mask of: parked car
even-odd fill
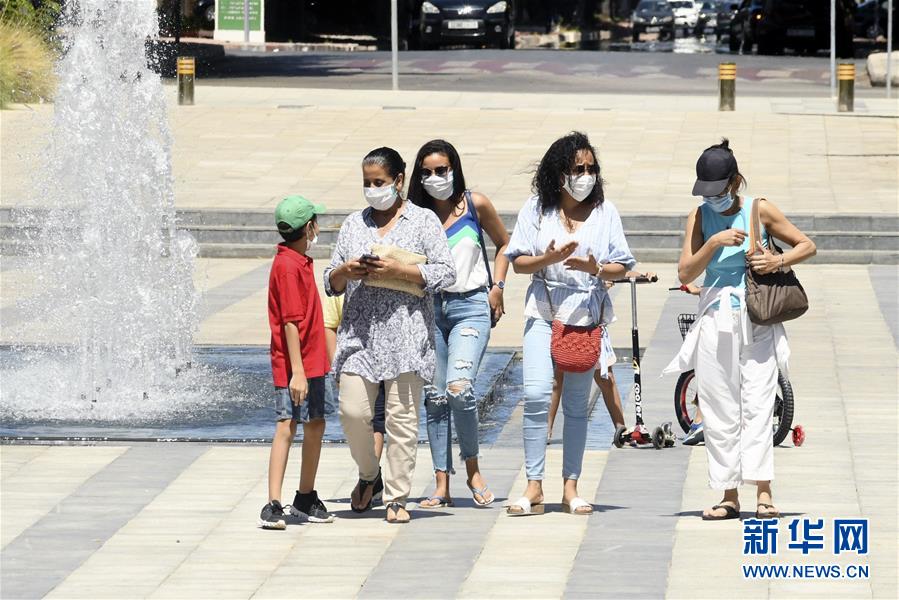
[[[692,0],[669,0],[669,4],[673,10],[675,26],[687,29],[691,29],[696,26],[699,16],[699,5]]]
[[[194,16],[199,18],[205,29],[215,29],[215,0],[197,0],[194,9]]]
[[[719,5],[716,21],[715,31],[716,39],[719,41],[730,34],[730,26],[733,18],[736,14],[739,7],[739,2],[733,1],[726,1]]]
[[[855,36],[875,40],[882,37],[886,37],[888,20],[888,0],[866,0],[858,5],[854,12],[853,27]],[[899,35],[899,8],[894,1],[893,14],[893,29],[894,37]]]
[[[699,10],[699,20],[698,25],[701,24],[705,27],[714,29],[717,25],[717,17],[719,9],[719,4],[716,2],[708,0],[701,3]]]
[[[675,35],[674,13],[672,8],[667,0],[641,0],[632,14],[632,41],[639,42],[641,33],[659,33],[659,39],[673,39]]]
[[[758,23],[762,18],[766,0],[743,0],[733,15],[729,24],[729,50],[750,52],[755,44],[757,39],[756,28]]]
[[[416,42],[423,48],[430,48],[451,44],[466,44],[487,45],[507,49],[514,48],[515,32],[515,9],[511,0],[427,0],[421,3]]]
[[[830,46],[830,4],[816,0],[743,0],[730,25],[731,38],[729,44],[732,51],[750,52],[755,44],[759,54],[781,54],[787,48],[812,54]],[[852,0],[836,0],[836,39],[837,45],[836,52],[841,57],[851,57],[854,53],[852,34]]]

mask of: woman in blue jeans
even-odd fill
[[[491,320],[498,321],[503,313],[503,290],[509,262],[503,254],[509,240],[508,232],[487,196],[467,190],[459,156],[455,148],[444,140],[432,140],[424,145],[418,153],[410,180],[409,199],[417,205],[434,211],[442,222],[455,263],[457,276],[454,283],[434,296],[435,327],[437,362],[435,376],[431,385],[425,387],[424,398],[427,414],[427,428],[436,481],[434,493],[418,504],[422,509],[453,505],[449,489],[450,474],[454,473],[452,461],[452,422],[456,425],[461,455],[466,467],[468,487],[477,506],[487,506],[495,500],[479,470],[478,410],[473,383],[490,336]],[[496,246],[495,275],[491,278],[484,243],[484,232]]]
[[[506,254],[516,273],[533,275],[526,297],[523,354],[524,390],[525,394],[523,433],[528,484],[524,496],[508,506],[507,512],[514,516],[542,513],[548,411],[553,387],[554,363],[551,354],[552,320],[576,326],[607,325],[615,317],[604,281],[622,277],[635,263],[623,233],[620,217],[612,203],[605,200],[596,153],[585,134],[573,132],[554,142],[541,160],[532,184],[535,193],[521,210]],[[588,399],[593,373],[592,368],[582,373],[564,372],[561,403],[564,416],[562,477],[564,484],[562,507],[567,512],[581,515],[593,513],[593,506],[578,496],[577,481],[581,473],[587,433]],[[601,355],[599,362],[603,375],[607,377],[607,358]]]

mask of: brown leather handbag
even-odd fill
[[[753,271],[748,261],[751,254],[746,254],[745,300],[748,314],[752,322],[758,325],[770,325],[795,319],[804,314],[809,308],[807,295],[793,270],[788,265],[769,274],[760,274]],[[754,253],[761,238],[761,223],[759,213],[759,203],[763,198],[753,200],[750,224],[750,252]],[[768,248],[774,255],[783,254],[782,248],[778,247],[769,231]]]

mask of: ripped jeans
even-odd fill
[[[489,339],[491,324],[487,291],[482,289],[464,293],[439,293],[434,296],[436,355],[436,367],[433,384],[424,388],[424,399],[427,415],[427,429],[434,471],[452,472],[452,421],[455,420],[462,460],[475,458],[479,455],[478,432],[478,410],[473,388],[474,380]]]

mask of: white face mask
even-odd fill
[[[447,200],[453,195],[454,182],[453,171],[448,171],[445,177],[441,177],[435,174],[428,177],[422,182],[425,190],[431,197],[440,200]]]
[[[364,198],[373,209],[380,211],[387,210],[395,204],[398,195],[395,183],[380,187],[363,187]]]
[[[703,202],[709,205],[711,209],[718,213],[723,213],[732,207],[733,203],[733,198],[729,192],[724,195],[711,197],[705,196],[703,198]]]
[[[309,237],[309,231],[307,231],[307,252],[311,250],[316,245],[318,241],[318,237],[316,232],[312,237]],[[314,228],[311,230],[314,231]]]
[[[596,175],[592,174],[586,174],[578,176],[567,176],[563,187],[576,201],[580,202],[587,198],[593,190],[596,184]]]

